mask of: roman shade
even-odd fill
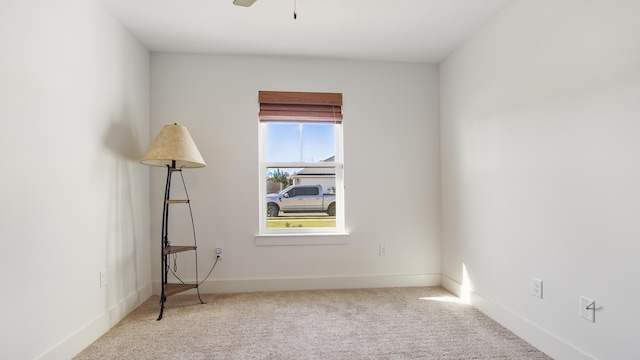
[[[259,118],[261,122],[291,121],[300,122],[328,122],[337,124],[342,122],[342,93],[299,92],[259,91],[259,101],[260,105]]]

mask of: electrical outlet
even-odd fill
[[[104,269],[99,273],[100,275],[100,286],[101,288],[106,286],[108,281],[107,275],[107,271],[108,270]]]
[[[535,278],[532,278],[532,289],[531,291],[533,296],[542,299],[543,295],[543,281],[539,279]]]
[[[580,316],[586,320],[591,322],[595,322],[595,301],[591,299],[581,296],[580,299]]]
[[[223,254],[222,248],[216,248],[215,250],[217,259],[222,260]]]
[[[387,254],[387,248],[385,244],[380,244],[379,247],[379,256],[386,256]]]

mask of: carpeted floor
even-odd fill
[[[203,295],[204,305],[200,303],[195,295],[179,295],[168,298],[163,320],[156,321],[159,309],[159,297],[153,296],[74,359],[363,359],[548,359],[550,358],[471,306],[462,303],[442,288],[420,287],[415,288],[400,288],[265,292]]]

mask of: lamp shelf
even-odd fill
[[[185,203],[189,203],[189,200],[187,199],[169,199],[165,201],[167,202],[165,203],[170,204],[176,204]]]
[[[164,246],[163,249],[163,254],[165,255],[182,252],[187,251],[196,250],[196,246]]]
[[[165,296],[169,296],[177,294],[191,289],[195,289],[199,286],[196,284],[176,284],[166,283],[168,284],[164,284],[164,294]]]

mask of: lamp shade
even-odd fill
[[[186,127],[176,124],[172,124],[164,126],[140,161],[141,163],[152,166],[172,166],[172,162],[175,161],[175,167],[179,168],[183,167],[188,168],[206,167],[206,164]]]

